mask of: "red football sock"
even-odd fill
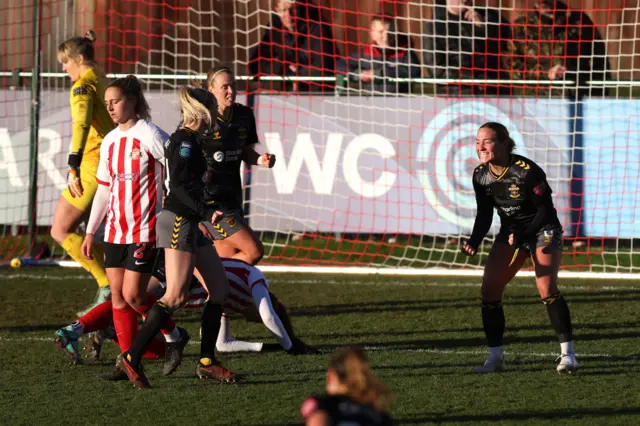
[[[78,319],[83,328],[84,333],[88,333],[106,328],[113,323],[112,308],[112,301],[107,301],[95,307],[83,316]]]
[[[129,306],[125,307],[127,308],[121,309],[112,308],[113,316],[113,320],[118,342],[122,353],[126,352],[130,347],[138,331],[138,326],[137,313]]]
[[[147,294],[147,301],[135,310],[142,315],[142,317],[146,319],[146,314],[151,307],[159,300],[150,294]],[[172,318],[168,317],[165,321],[161,329],[161,334],[169,334],[175,329],[176,325]]]
[[[165,341],[155,338],[147,345],[145,355],[144,353],[143,358],[148,359],[156,359],[164,357],[166,349],[166,345]]]

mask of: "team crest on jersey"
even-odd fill
[[[138,159],[142,158],[142,152],[138,149],[133,149],[131,153],[130,154],[130,158],[133,159]]]
[[[180,146],[179,153],[181,157],[186,158],[190,157],[191,153],[192,146],[191,143],[187,142],[182,142]]]
[[[518,198],[522,195],[520,193],[520,189],[517,185],[513,184],[508,188],[510,198]]]
[[[221,162],[224,160],[225,156],[224,152],[220,151],[216,151],[218,152],[215,152],[213,157],[215,161],[220,162]]]
[[[248,134],[247,129],[244,127],[239,127],[238,131],[238,135],[239,139],[244,140],[247,138]]]
[[[237,225],[237,223],[236,219],[232,217],[228,217],[226,220],[227,224],[231,227],[233,227]]]
[[[219,131],[214,131],[213,134],[213,138],[214,140],[221,139],[221,136]]]

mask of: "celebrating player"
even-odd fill
[[[266,153],[261,155],[252,148],[258,141],[255,118],[251,109],[235,102],[236,94],[235,77],[228,67],[217,67],[209,71],[207,78],[208,89],[217,99],[217,114],[210,132],[201,140],[209,168],[213,175],[206,189],[206,198],[213,202],[216,209],[223,212],[223,218],[215,227],[215,247],[221,257],[239,259],[254,266],[264,256],[264,248],[260,240],[256,237],[244,218],[242,186],[240,174],[241,161],[251,165],[259,165],[270,169],[275,163],[275,155]]]
[[[489,358],[476,372],[481,373],[498,372],[504,370],[503,339],[505,324],[502,300],[505,287],[522,266],[527,257],[531,257],[534,265],[538,291],[547,310],[550,321],[560,341],[561,355],[557,373],[571,373],[578,369],[574,351],[571,320],[568,306],[558,287],[558,272],[561,260],[562,240],[563,229],[558,219],[544,171],[529,159],[512,153],[515,145],[506,128],[501,123],[489,122],[481,126],[477,134],[476,150],[481,163],[474,171],[473,182],[477,204],[477,215],[470,240],[463,242],[462,253],[471,256],[475,255],[481,242],[491,227],[494,205],[498,212],[502,224],[486,263],[482,284],[482,321],[489,348]]]
[[[286,352],[293,355],[305,354],[319,354],[318,350],[305,344],[302,340],[296,337],[285,306],[269,291],[269,284],[265,276],[259,269],[240,260],[234,259],[221,259],[230,285],[230,294],[223,307],[224,311],[216,345],[219,352],[260,352],[263,347],[262,343],[236,340],[230,336],[228,317],[237,314],[252,322],[261,322],[266,326]],[[186,304],[190,308],[199,307],[206,302],[207,293],[198,280],[194,277]],[[154,269],[154,277],[151,281],[149,291],[155,291],[157,287],[163,286],[166,280],[164,262],[164,256],[161,251],[157,256],[156,265]]]
[[[385,412],[392,400],[392,394],[384,384],[371,373],[369,362],[364,352],[358,348],[341,348],[332,357],[326,377],[326,385],[327,395],[311,397],[304,401],[301,407],[301,412],[307,426],[327,426],[340,424],[376,426],[389,425],[393,424],[391,417]]]
[[[94,31],[90,30],[82,37],[72,37],[59,46],[57,55],[59,61],[74,83],[71,89],[70,100],[73,123],[73,132],[68,164],[67,186],[59,199],[54,215],[50,236],[75,260],[96,279],[99,289],[94,306],[108,300],[110,296],[109,281],[106,274],[100,247],[94,247],[94,254],[90,260],[81,255],[82,237],[76,232],[78,227],[87,217],[98,186],[95,177],[99,161],[101,143],[104,136],[113,129],[114,125],[104,105],[105,81],[104,75],[96,68],[93,43],[96,39]]]
[[[165,146],[166,195],[162,212],[157,222],[157,243],[165,252],[167,288],[161,300],[152,306],[138,335],[129,349],[118,357],[117,363],[137,388],[150,388],[149,383],[142,369],[141,360],[145,348],[158,332],[167,319],[186,301],[193,273],[205,284],[209,297],[203,309],[201,324],[201,352],[196,374],[201,378],[210,378],[227,382],[235,380],[235,374],[226,369],[215,360],[215,345],[220,326],[222,304],[229,292],[228,284],[221,261],[209,239],[213,239],[209,231],[211,224],[217,221],[219,214],[203,201],[204,187],[211,177],[198,139],[211,125],[211,112],[216,110],[216,99],[206,90],[183,87],[180,91],[181,127],[171,135]]]
[[[155,249],[157,216],[161,209],[162,189],[162,162],[164,158],[163,146],[169,136],[150,121],[150,109],[142,91],[141,85],[135,76],[129,76],[110,83],[105,93],[105,103],[110,116],[119,126],[106,135],[101,147],[100,161],[95,180],[100,184],[96,194],[82,248],[83,257],[90,258],[96,230],[106,215],[105,238],[105,264],[112,290],[113,318],[115,329],[122,352],[128,350],[138,330],[137,312],[144,316],[156,300],[147,296],[146,290],[152,272]],[[162,331],[168,343],[164,374],[171,374],[181,362],[183,350],[189,339],[187,331],[177,329],[170,318],[163,325]],[[56,332],[63,347],[68,349],[69,341],[77,338],[78,330],[61,329]]]

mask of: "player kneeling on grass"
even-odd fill
[[[109,115],[118,126],[106,135],[101,145],[96,179],[99,185],[92,206],[85,239],[81,247],[83,256],[91,260],[95,232],[106,216],[105,237],[105,265],[112,292],[113,322],[121,350],[127,352],[138,332],[138,312],[144,317],[157,300],[147,295],[146,290],[151,274],[155,255],[156,225],[157,217],[161,210],[162,188],[162,162],[164,158],[164,143],[169,136],[150,121],[150,109],[144,97],[140,83],[134,75],[111,82],[105,92],[105,102]],[[166,318],[161,330],[169,344],[166,355],[165,375],[173,372],[181,362],[183,349],[190,338],[185,330],[178,329],[171,318]],[[61,329],[56,332],[60,346],[65,349],[74,363],[80,360],[77,344],[77,338],[84,328],[79,321],[74,327]]]
[[[229,333],[229,317],[235,314],[243,316],[247,321],[263,323],[276,339],[280,345],[287,353],[295,355],[304,354],[319,354],[318,350],[306,344],[294,335],[294,331],[285,306],[269,291],[269,284],[265,276],[259,269],[240,260],[234,259],[221,259],[230,285],[230,293],[223,306],[224,312],[220,329],[217,340],[216,347],[219,352],[260,352],[263,348],[263,343],[242,341],[234,339]],[[192,285],[186,307],[200,307],[206,302],[208,294],[198,280],[194,277],[192,281]],[[155,293],[159,287],[164,287],[165,276],[164,269],[164,255],[160,251],[154,270],[154,279],[151,280],[149,290]]]
[[[326,395],[311,397],[304,401],[301,407],[301,413],[307,426],[351,425],[356,426],[385,426],[394,424],[386,411],[394,396],[385,385],[371,373],[370,366],[365,354],[360,348],[341,348],[332,357],[326,377]]]
[[[503,341],[505,322],[502,301],[505,287],[517,273],[529,256],[533,260],[538,291],[547,310],[550,321],[560,340],[561,354],[557,373],[572,373],[578,369],[574,351],[571,320],[568,306],[558,288],[558,272],[561,261],[562,239],[563,229],[558,219],[544,171],[535,163],[524,157],[512,154],[515,144],[502,124],[490,122],[480,127],[477,134],[476,150],[481,163],[474,171],[473,182],[477,203],[477,214],[470,239],[463,242],[462,252],[469,256],[475,255],[481,242],[491,227],[494,205],[497,209],[502,224],[486,262],[482,284],[482,321],[489,348],[489,359],[475,372],[482,373],[498,372],[504,370]]]

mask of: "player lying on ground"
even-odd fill
[[[242,315],[247,321],[263,323],[286,352],[292,354],[319,354],[318,350],[307,345],[295,336],[289,316],[285,307],[269,290],[269,282],[259,269],[240,260],[222,258],[223,264],[230,286],[230,293],[223,306],[224,312],[216,346],[217,350],[221,352],[238,352],[245,351],[258,352],[262,350],[264,343],[235,340],[229,333],[229,318],[234,315]],[[149,291],[154,293],[163,291],[165,278],[164,271],[164,256],[160,251],[154,270],[154,276],[149,285]],[[200,307],[206,302],[207,292],[194,276],[186,307]]]
[[[231,287],[230,302],[224,305],[225,315],[240,314],[251,322],[263,322],[287,353],[295,355],[300,354],[319,354],[318,350],[307,345],[295,335],[286,308],[268,289],[269,284],[262,272],[256,268],[241,261],[230,259],[222,259]],[[100,337],[115,338],[108,330],[113,322],[111,312],[112,301],[108,301],[98,306],[63,329],[75,334],[63,348],[71,360],[80,360],[78,338],[86,333],[101,331]],[[219,352],[261,351],[264,343],[239,341],[229,336],[228,317],[223,322],[217,341],[217,348]],[[159,250],[154,275],[150,282],[148,290],[156,297],[161,297],[164,292],[165,282],[163,252]],[[191,290],[187,300],[186,308],[200,308],[205,302],[208,295],[198,280],[194,276]],[[164,355],[164,345],[161,339],[156,338],[154,345],[147,348],[145,358],[154,359]],[[99,359],[103,339],[89,339],[87,351],[95,359]],[[121,372],[104,378],[112,380],[119,376],[125,378]]]
[[[571,373],[578,368],[574,352],[571,320],[568,306],[558,288],[558,273],[561,261],[562,239],[563,230],[556,212],[544,171],[530,159],[511,153],[516,145],[503,124],[489,122],[480,127],[477,134],[476,150],[481,163],[474,171],[473,182],[477,203],[477,215],[470,240],[463,242],[462,252],[470,257],[474,255],[491,226],[494,206],[498,211],[501,226],[485,265],[481,291],[482,299],[482,321],[489,348],[489,359],[475,372],[482,373],[498,372],[504,370],[503,339],[505,321],[502,300],[506,286],[530,256],[535,269],[537,289],[547,310],[550,321],[560,341],[561,355],[557,369],[558,373]]]

